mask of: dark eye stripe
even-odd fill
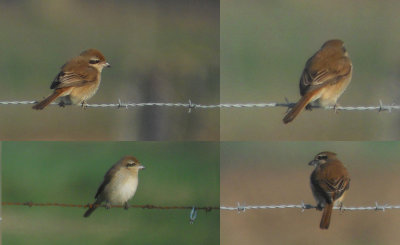
[[[90,60],[89,63],[92,64],[96,64],[100,62],[100,60]]]

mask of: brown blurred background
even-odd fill
[[[400,154],[399,150],[400,142],[222,142],[221,147],[221,206],[237,206],[238,202],[243,205],[301,204],[302,200],[307,204],[316,204],[312,195],[309,183],[309,177],[314,168],[307,165],[317,153],[327,150],[335,152],[347,168],[351,177],[350,189],[344,201],[344,206],[374,206],[376,201],[381,205],[400,205],[400,199],[398,187],[400,185]],[[382,211],[346,211],[342,213],[334,209],[329,230],[323,231],[318,228],[322,212],[310,209],[303,212],[299,209],[268,209],[266,210],[249,210],[239,213],[235,211],[221,211],[221,244],[325,244],[399,244],[400,240],[399,226],[400,222],[400,213],[397,209]]]
[[[381,99],[384,104],[400,104],[400,51],[398,47],[400,42],[400,1],[359,1],[353,0],[323,1],[297,1],[293,0],[275,1],[255,1],[221,0],[221,103],[242,103],[285,102],[285,96],[291,102],[296,102],[300,98],[298,85],[300,76],[307,59],[315,53],[327,39],[338,38],[343,40],[353,62],[354,69],[352,82],[337,103],[343,106],[378,106]],[[301,113],[289,126],[281,123],[287,109],[281,107],[258,109],[221,109],[221,140],[382,140],[399,139],[399,111],[388,112],[364,111],[340,111],[337,115],[332,111],[317,109]]]
[[[27,100],[39,100],[51,93],[50,85],[63,63],[88,48],[96,48],[102,51],[113,68],[103,70],[102,83],[98,92],[88,103],[118,103],[119,98],[123,103],[158,102],[180,102],[187,103],[190,99],[193,103],[214,104],[219,102],[219,1],[178,0],[165,2],[160,0],[146,1],[42,1],[20,1],[1,1],[0,6],[0,54],[0,101]],[[51,106],[43,111],[33,111],[29,105],[6,106],[2,105],[0,109],[0,139],[5,140],[192,140],[215,140],[219,138],[219,111],[195,109],[189,114],[186,108],[152,107],[123,109],[99,108],[89,108],[85,111],[75,105],[64,108]]]

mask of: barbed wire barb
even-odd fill
[[[197,217],[197,211],[195,206],[193,206],[189,216],[189,223],[192,224],[193,224],[195,220]]]

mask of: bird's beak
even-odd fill
[[[314,160],[311,161],[307,164],[311,166],[316,166],[318,163],[318,161]]]
[[[106,67],[111,67],[111,65],[110,64],[106,62],[104,65]]]
[[[140,171],[141,170],[146,168],[142,165],[140,166],[139,167]]]

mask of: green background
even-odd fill
[[[221,103],[248,103],[285,102],[285,97],[291,102],[297,102],[299,98],[299,78],[306,62],[328,39],[338,38],[343,40],[354,66],[352,82],[337,102],[343,106],[379,106],[379,101],[386,105],[400,104],[400,52],[399,48],[400,38],[400,1],[353,0],[321,1],[316,0],[302,1],[291,0],[275,1],[259,1],[221,0]],[[399,111],[378,113],[377,111],[340,111],[336,114],[331,110],[316,109],[311,112],[302,112],[291,124],[283,125],[282,120],[287,108],[221,109],[221,140],[395,140],[399,138]]]
[[[7,202],[17,202],[87,204],[94,202],[94,196],[107,170],[124,155],[135,155],[147,169],[139,172],[139,186],[134,198],[128,202],[133,205],[143,205],[148,204],[164,206],[219,206],[219,143],[197,143],[117,142],[3,142],[2,171],[2,201]],[[219,244],[219,210],[214,210],[207,213],[199,210],[195,224],[189,225],[190,210],[150,210],[133,208],[126,210],[119,208],[109,209],[99,208],[88,218],[83,218],[84,208],[8,206],[4,206],[2,226],[3,232],[3,244]]]
[[[219,103],[219,1],[199,1],[195,0],[175,1],[89,1],[69,0],[49,1],[45,0],[31,1],[0,1],[0,75],[0,101],[26,100],[31,101],[39,100],[51,94],[50,85],[64,63],[84,50],[90,48],[98,48],[113,67],[103,70],[101,84],[97,94],[87,103],[116,103],[120,100],[124,103],[156,102],[187,103],[212,104]],[[0,123],[0,132],[0,138],[4,140],[185,140],[214,140],[219,138],[219,113],[218,109],[206,110],[194,110],[189,114],[187,108],[155,107],[137,107],[128,109],[90,108],[83,110],[77,106],[62,108],[51,106],[41,111],[33,111],[30,105],[2,105]]]

